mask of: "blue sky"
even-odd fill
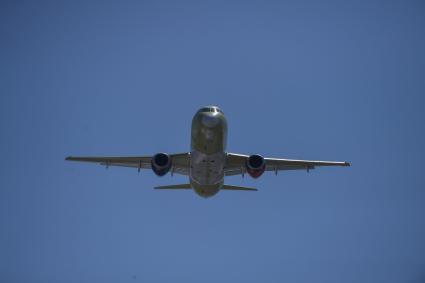
[[[0,230],[0,282],[423,282],[425,278],[425,186],[424,169],[425,5],[419,1],[68,1],[2,1],[0,5],[0,123],[1,127]],[[138,174],[137,170],[64,162],[66,155],[140,155],[189,151],[190,119],[200,106],[218,104],[225,112],[229,123],[228,151],[291,158],[351,161],[351,168],[322,168],[309,172],[284,172],[276,176],[267,173],[257,180],[235,177],[227,178],[225,183],[259,187],[256,193],[222,192],[212,199],[202,199],[192,192],[157,192],[152,186],[187,182],[186,177],[179,176],[158,178],[149,170]]]

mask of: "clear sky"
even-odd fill
[[[1,129],[0,168],[0,282],[399,282],[425,282],[425,179],[424,175],[425,5],[422,1],[52,1],[0,1],[0,125]],[[227,178],[225,183],[258,187],[260,192],[220,192],[215,198],[203,199],[190,191],[153,191],[153,186],[188,182],[183,176],[157,178],[150,170],[138,174],[136,169],[102,167],[98,165],[64,162],[66,155],[148,155],[163,151],[168,153],[189,151],[190,120],[200,106],[218,104],[226,114],[229,126],[228,151],[274,157],[351,161],[351,168],[322,168],[309,172],[266,173],[259,180],[237,177]]]

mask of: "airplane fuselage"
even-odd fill
[[[219,108],[211,106],[200,109],[193,118],[191,132],[191,140],[190,167],[189,176],[191,185],[197,194],[203,197],[209,197],[215,195],[223,185],[224,175],[224,169],[226,158],[227,126],[226,118]]]

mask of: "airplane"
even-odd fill
[[[242,178],[246,173],[255,179],[260,177],[266,171],[273,171],[277,175],[277,171],[296,170],[310,170],[320,166],[350,166],[349,162],[299,160],[291,159],[266,158],[258,154],[249,155],[226,152],[227,130],[227,120],[222,110],[216,106],[207,106],[199,109],[193,117],[191,129],[191,152],[171,154],[159,153],[152,156],[106,157],[78,157],[68,156],[66,160],[98,163],[107,167],[112,166],[117,166],[137,168],[139,172],[143,169],[150,169],[158,176],[165,176],[168,172],[189,176],[189,183],[183,184],[159,186],[154,189],[186,190],[192,189],[200,196],[205,198],[212,197],[222,190],[253,191],[257,191],[257,188],[228,185],[224,183],[224,176],[242,175]]]

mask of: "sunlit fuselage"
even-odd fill
[[[203,197],[209,197],[215,195],[223,185],[224,175],[224,169],[226,157],[227,126],[227,122],[225,117],[221,110],[216,107],[211,106],[200,109],[195,115],[192,120],[191,137],[190,172],[189,174],[190,182],[197,194]]]

